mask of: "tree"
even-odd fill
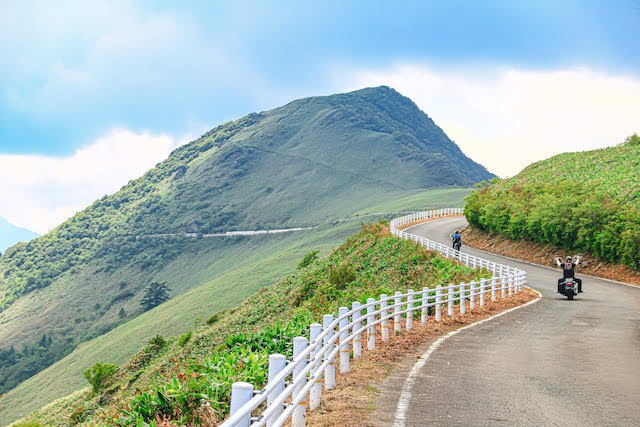
[[[627,146],[635,146],[640,145],[640,135],[639,137],[637,133],[634,133],[634,134],[626,138],[622,144],[620,145]]]
[[[158,282],[153,282],[145,289],[145,293],[141,302],[141,305],[144,311],[147,311],[161,304],[169,299],[169,290],[165,282],[160,283]]]
[[[119,312],[119,318],[121,318],[121,319],[125,317],[126,317],[126,312],[124,308],[122,307]]]
[[[92,368],[87,369],[84,373],[84,378],[91,384],[94,393],[99,392],[104,387],[107,382],[112,376],[115,371],[119,368],[119,365],[113,364],[105,364],[101,362],[97,362]]]

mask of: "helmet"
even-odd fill
[[[457,230],[456,229],[455,234],[459,234],[459,231]]]
[[[572,257],[571,256],[567,256],[566,259],[567,263],[568,262],[572,261]]]

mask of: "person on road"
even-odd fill
[[[453,244],[453,248],[459,251],[461,246],[461,237],[462,237],[459,231],[457,229],[451,236]]]
[[[566,256],[566,261],[563,262],[562,258],[556,257],[556,261],[557,265],[563,269],[563,278],[558,279],[558,290],[560,289],[560,285],[567,279],[573,279],[578,285],[578,293],[582,292],[582,280],[575,277],[575,269],[582,259],[578,256],[576,256],[575,263],[570,256]]]

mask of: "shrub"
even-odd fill
[[[318,259],[318,255],[319,251],[317,249],[306,254],[299,263],[298,265],[298,269],[301,269],[306,267],[313,262]]]
[[[188,331],[188,332],[180,336],[178,340],[178,344],[181,346],[183,346],[190,341],[190,340],[192,336],[192,331]]]
[[[329,282],[334,285],[338,289],[344,289],[348,284],[352,282],[356,279],[356,275],[351,266],[347,263],[344,263],[330,270],[329,277]]]
[[[92,368],[87,369],[84,373],[84,377],[91,385],[95,394],[105,387],[108,383],[108,381],[117,370],[118,370],[119,366],[115,364],[105,364],[101,362],[97,362]]]

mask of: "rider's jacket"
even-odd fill
[[[575,278],[575,271],[576,265],[577,264],[573,263],[568,264],[564,262],[560,264],[560,266],[563,270],[563,276],[565,279],[568,278]]]

